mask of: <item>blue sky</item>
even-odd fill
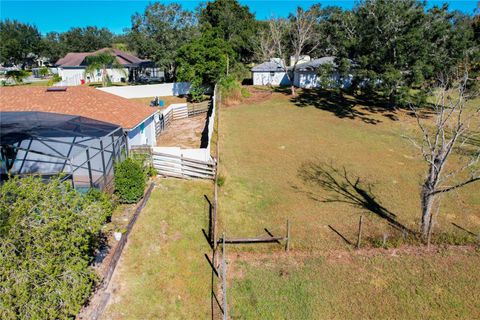
[[[101,27],[107,27],[115,33],[122,33],[122,29],[130,27],[130,17],[135,12],[143,12],[150,1],[142,1],[122,0],[110,1],[106,0],[100,1],[48,1],[0,0],[0,18],[5,19],[9,18],[36,25],[42,33],[53,31],[62,32],[76,26],[84,27],[90,25]],[[350,8],[354,5],[355,0],[300,1],[302,0],[278,1],[268,0],[246,1],[240,0],[241,3],[249,6],[251,11],[255,13],[258,19],[265,19],[274,15],[278,17],[285,16],[294,10],[297,6],[308,7],[315,3],[320,3],[324,6],[333,5]],[[450,8],[472,14],[477,4],[477,0],[443,0],[429,0],[428,6],[440,5],[444,2],[449,3]],[[187,9],[193,10],[203,1],[180,1],[159,1],[165,3],[176,2],[180,3]]]

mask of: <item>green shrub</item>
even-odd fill
[[[115,193],[119,198],[120,202],[125,203],[135,203],[143,196],[146,184],[146,176],[143,169],[142,163],[131,158],[127,158],[126,160],[122,162],[115,166]]]
[[[50,72],[49,68],[45,67],[41,67],[43,68],[40,68],[39,72],[40,76],[45,77],[49,75],[50,73]]]
[[[84,196],[85,199],[91,203],[97,203],[101,206],[104,213],[104,216],[107,221],[109,221],[113,212],[117,206],[117,199],[113,196],[107,193],[101,191],[97,189],[90,189]]]
[[[158,174],[157,170],[152,166],[150,165],[144,170],[146,171],[146,175],[149,177],[153,177],[157,175]]]
[[[245,87],[242,87],[241,90],[241,94],[243,98],[248,98],[252,95],[251,94]]]
[[[89,297],[96,280],[95,273],[89,266],[93,260],[93,253],[99,240],[100,231],[105,221],[105,213],[101,204],[80,194],[68,184],[55,179],[45,185],[40,178],[29,177],[23,179],[13,178],[5,182],[0,188],[0,319],[74,319],[81,307]]]
[[[62,81],[62,76],[61,78],[58,74],[54,74],[50,80],[48,80],[48,86],[52,86],[57,83]]]
[[[236,80],[236,78],[232,75],[230,75],[221,79],[219,83],[220,93],[221,93],[222,101],[225,105],[235,104],[241,102],[244,98],[248,98],[250,96],[250,92],[244,87],[242,87],[240,82]]]
[[[23,70],[9,70],[11,71],[7,71],[6,76],[8,78],[13,78],[15,82],[16,83],[18,84],[23,82],[24,79],[31,75],[31,73],[27,71]]]

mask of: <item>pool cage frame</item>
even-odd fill
[[[128,155],[128,139],[123,129],[119,126],[83,117],[54,114],[39,112],[0,112],[0,118],[8,114],[15,119],[14,123],[0,119],[2,125],[0,129],[0,154],[2,162],[2,180],[8,179],[8,175],[17,175],[22,177],[34,175],[46,180],[61,173],[61,181],[70,180],[72,187],[80,191],[87,191],[90,187],[113,192],[114,164],[123,161]],[[40,122],[29,125],[18,123],[18,121],[28,120],[32,121],[35,118],[40,118]],[[48,123],[48,119],[54,119],[61,124],[59,128]],[[42,119],[47,119],[46,123],[42,123]],[[38,169],[43,165],[46,169]]]

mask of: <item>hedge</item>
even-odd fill
[[[111,215],[113,208],[108,197],[97,194],[81,195],[68,184],[55,179],[45,185],[40,178],[13,178],[5,182],[0,188],[0,319],[70,319],[75,317],[89,296],[97,279],[90,265],[93,260],[93,253],[99,242],[100,231],[106,219]]]

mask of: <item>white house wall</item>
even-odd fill
[[[58,73],[62,78],[62,84],[67,86],[72,85],[77,85],[81,84],[81,80],[85,80],[87,82],[98,82],[102,81],[102,72],[100,71],[95,72],[85,75],[85,69],[83,68],[66,69],[62,68],[58,68]],[[122,78],[128,79],[128,71],[127,67],[122,69],[107,69],[107,74],[110,78],[112,82],[121,82]]]
[[[314,88],[321,87],[320,82],[320,78],[315,71],[295,71],[294,82],[294,86],[301,88]],[[334,81],[341,81],[341,87],[346,88],[350,86],[351,82],[352,76],[345,79],[341,79],[338,73],[336,73],[330,78]]]
[[[282,86],[286,86],[291,84],[286,73],[287,72],[255,72],[257,71],[253,72],[253,84],[256,85],[267,85]]]
[[[85,79],[84,74],[84,69],[68,69],[58,68],[58,74],[62,79],[61,84],[69,86],[70,85],[79,85],[81,82],[81,80]]]
[[[132,130],[128,132],[128,143],[129,147],[136,146],[147,145],[152,146],[156,146],[156,141],[155,126],[154,115],[151,116],[141,124],[136,127]]]

